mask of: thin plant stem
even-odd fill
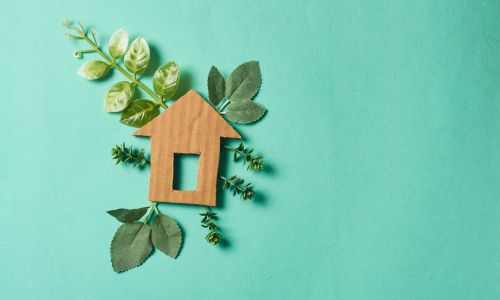
[[[168,109],[168,106],[162,102],[160,98],[159,98],[147,87],[139,81],[138,82],[136,74],[132,76],[122,68],[112,59],[107,55],[101,51],[97,45],[85,35],[82,35],[83,39],[87,41],[92,48],[111,65],[131,81],[148,94],[164,109]]]
[[[225,101],[220,107],[218,111],[221,113],[222,113],[222,112],[230,102],[229,100],[225,100]]]
[[[144,221],[144,222],[146,225],[149,221],[150,217],[151,217],[153,212],[158,212],[157,207],[156,209],[157,202],[152,202],[151,207],[150,205],[150,210]]]

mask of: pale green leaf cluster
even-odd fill
[[[142,75],[147,70],[150,60],[150,50],[148,42],[142,37],[135,38],[129,45],[129,34],[125,29],[119,29],[113,33],[108,44],[109,56],[98,45],[95,30],[86,30],[82,24],[78,23],[79,27],[72,25],[70,21],[64,20],[63,25],[76,34],[66,34],[66,38],[86,41],[91,49],[75,51],[75,55],[79,58],[88,53],[98,53],[104,60],[94,60],[84,63],[77,73],[84,78],[90,80],[102,79],[112,69],[116,69],[128,79],[114,84],[110,87],[104,97],[104,110],[111,113],[121,112],[120,122],[133,127],[141,127],[153,119],[160,113],[159,108],[167,109],[167,105],[163,102],[173,97],[179,85],[180,71],[179,66],[174,62],[169,62],[158,68],[154,74],[153,83],[154,92],[139,81],[138,76]],[[153,99],[134,99],[136,87],[141,89]],[[120,66],[122,62],[124,67]]]
[[[163,214],[158,213],[155,202],[150,208],[149,206],[150,211],[143,222],[138,221],[147,213],[148,207],[133,209],[120,209],[108,211],[108,213],[124,224],[119,227],[114,236],[111,243],[110,252],[111,260],[114,271],[119,272],[123,272],[138,266],[142,264],[148,257],[155,247],[159,250],[172,258],[176,258],[180,249],[182,241],[182,236],[181,231],[177,223],[171,218]]]
[[[226,80],[224,78],[218,69],[214,66],[210,70],[208,78],[208,83],[209,99],[214,106],[218,107],[219,111],[225,114],[227,118],[236,123],[246,124],[254,122],[258,120],[264,115],[267,110],[262,106],[256,103],[252,100],[259,90],[261,83],[261,73],[258,61],[249,61],[237,67]],[[224,102],[221,102],[224,98],[228,99]]]

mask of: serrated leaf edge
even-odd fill
[[[112,267],[114,271],[118,273],[122,273],[138,267],[145,263],[146,260],[151,256],[155,249],[154,244],[152,248],[152,249],[142,262],[130,268],[125,270],[119,271],[116,270]],[[116,234],[118,230],[117,228],[110,245],[110,251],[109,249],[110,255],[110,261],[112,266],[113,266],[112,260],[113,260],[112,250],[113,248],[113,242],[114,242],[116,238]],[[124,225],[125,223],[120,226],[120,227]],[[150,234],[150,238],[151,240],[151,236]],[[152,244],[152,241],[151,242]]]
[[[240,122],[233,120],[226,114],[224,116],[229,120],[234,123],[239,124],[251,124],[256,122],[263,118],[266,114],[267,114],[268,110],[267,108],[259,104],[258,105],[265,109],[265,110],[258,118],[253,121],[249,122]],[[233,104],[229,104],[229,106]]]
[[[155,246],[152,238],[153,232],[152,230],[151,237],[152,243],[154,248],[158,250],[166,255],[171,258],[175,259],[178,257],[183,244],[183,238],[184,236],[181,229],[176,220],[169,216],[167,216],[173,220],[177,228],[181,234],[180,235],[180,242],[179,246],[176,250],[177,255],[174,257],[171,256],[164,252],[160,249]],[[156,215],[155,218],[156,220]],[[165,214],[164,216],[166,216]],[[154,219],[153,220],[154,222]]]

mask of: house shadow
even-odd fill
[[[220,177],[221,176],[227,177],[229,164],[232,162],[232,153],[223,149],[223,143],[221,143],[221,149],[219,161],[219,168],[217,182],[216,196],[217,202],[217,208],[224,209],[228,197],[233,197],[230,192],[223,189],[223,185],[222,181]]]

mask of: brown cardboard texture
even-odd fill
[[[212,206],[216,206],[216,191],[219,161],[221,138],[227,138],[242,139],[237,131],[209,104],[195,90],[191,90],[176,101],[173,105],[133,134],[137,136],[151,136],[151,164],[149,200],[153,201]],[[197,190],[183,191],[173,189],[174,167],[174,154],[199,154],[199,159],[197,181]]]

